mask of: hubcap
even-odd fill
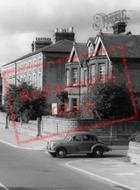
[[[64,155],[63,151],[59,151],[59,155],[62,156]]]
[[[100,151],[96,151],[96,154],[99,155],[100,155]]]

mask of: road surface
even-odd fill
[[[66,163],[70,161],[75,161],[79,159],[85,159],[85,157],[69,157],[64,159],[52,158],[49,154],[45,154],[43,151],[31,150],[27,150],[17,149],[4,144],[0,142],[0,190],[118,190],[113,185],[108,183],[84,174],[73,170],[67,167]]]

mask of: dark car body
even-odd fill
[[[106,152],[107,152],[111,150],[106,144],[100,141],[98,141],[98,138],[94,135],[92,133],[83,131],[84,132],[76,132],[67,134],[65,138],[64,139],[54,140],[47,142],[45,149],[48,152],[53,156],[58,156],[56,157],[62,158],[66,156],[68,154],[86,154],[90,156],[101,157],[105,151]]]

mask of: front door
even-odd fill
[[[73,153],[81,153],[83,151],[82,142],[82,135],[77,135],[73,136],[70,142],[70,146],[71,144],[70,148],[70,152]]]
[[[83,154],[85,152],[86,153],[91,151],[91,148],[95,142],[95,139],[93,139],[93,136],[86,134],[84,135],[83,136],[82,146]]]

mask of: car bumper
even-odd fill
[[[48,146],[45,147],[45,152],[51,153],[55,153],[55,150],[51,148],[52,147],[48,145]]]
[[[46,149],[46,152],[52,153],[56,153],[55,152],[54,150],[50,150]]]

